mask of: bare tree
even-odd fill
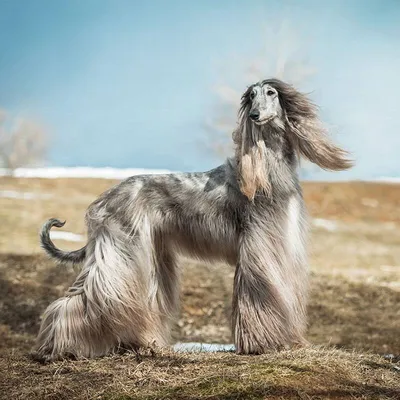
[[[262,35],[267,39],[264,48],[259,50],[258,57],[241,60],[240,70],[235,79],[235,83],[220,83],[213,89],[216,100],[211,117],[204,123],[207,134],[206,146],[219,158],[224,158],[231,153],[231,134],[236,125],[236,111],[239,107],[241,93],[245,87],[251,83],[270,77],[279,78],[300,88],[304,88],[312,77],[316,74],[316,69],[311,66],[307,57],[306,41],[302,38],[292,29],[287,21],[283,21],[278,27],[267,27]],[[237,62],[229,64],[238,66]],[[308,164],[302,166],[308,168]]]
[[[16,168],[26,166],[35,166],[45,159],[47,151],[48,137],[45,129],[42,125],[35,121],[27,118],[11,118],[9,114],[4,110],[0,110],[0,166],[9,169],[10,173]]]

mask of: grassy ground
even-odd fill
[[[66,361],[41,366],[27,357],[39,325],[41,313],[51,301],[62,294],[73,278],[73,271],[63,267],[56,267],[39,250],[37,232],[44,220],[53,216],[68,220],[64,230],[84,234],[83,216],[85,208],[98,194],[114,183],[106,180],[70,179],[49,180],[0,178],[0,189],[34,193],[43,197],[29,200],[0,198],[0,398],[17,399],[255,399],[275,398],[324,399],[360,398],[400,399],[400,185],[353,183],[332,184],[310,183],[304,185],[307,204],[312,217],[332,220],[336,229],[313,228],[310,246],[311,284],[308,339],[314,344],[310,348],[250,357],[237,356],[229,353],[207,354],[175,354],[168,350],[157,351],[155,355],[143,354],[139,357],[133,354],[117,355],[98,360]],[[233,269],[224,265],[208,265],[182,260],[183,279],[181,313],[174,329],[174,340],[230,343],[229,316]],[[65,248],[77,248],[82,244],[59,241],[58,246]]]

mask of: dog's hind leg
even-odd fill
[[[111,350],[115,344],[115,339],[108,331],[107,335],[103,330],[101,318],[94,319],[90,319],[87,312],[88,308],[88,302],[84,287],[89,271],[88,264],[78,276],[73,285],[67,292],[65,296],[58,299],[48,306],[44,313],[41,325],[32,356],[39,361],[51,361],[70,356],[77,358],[85,357],[86,358],[99,356],[105,354]]]
[[[154,345],[163,346],[168,340],[170,319],[177,302],[177,285],[175,261],[166,250],[157,255],[158,246],[154,244],[152,235],[143,228],[133,237],[128,236],[117,227],[109,225],[97,231],[95,239],[87,247],[87,258],[81,272],[67,295],[53,302],[45,312],[36,345],[36,354],[39,359],[52,360],[71,355],[78,357],[95,357],[104,355],[121,345],[128,345],[133,348],[145,347]]]
[[[155,249],[156,273],[155,280],[157,283],[157,290],[156,295],[152,302],[152,307],[153,311],[158,317],[159,334],[163,339],[164,344],[168,343],[170,339],[171,325],[175,318],[179,307],[180,281],[180,277],[176,257],[176,253],[164,239],[161,234],[155,236]]]
[[[142,306],[140,309],[141,314],[135,316],[142,321],[141,337],[139,339],[135,333],[137,329],[132,323],[127,331],[124,341],[130,347],[139,345],[139,347],[161,347],[169,344],[171,331],[171,325],[177,313],[179,302],[179,286],[180,280],[176,256],[176,252],[171,247],[165,237],[160,233],[153,232],[151,236],[152,246],[143,246],[135,252],[137,260],[141,260],[134,265],[140,270],[145,268],[148,272],[144,280]],[[149,258],[149,253],[150,247],[152,250]]]

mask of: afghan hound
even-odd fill
[[[237,127],[233,134],[235,154],[222,165],[207,172],[133,176],[112,187],[91,204],[86,215],[88,242],[83,248],[70,252],[61,251],[50,241],[49,231],[53,226],[61,227],[65,224],[56,219],[48,220],[41,232],[41,243],[46,253],[60,262],[80,265],[80,271],[73,285],[64,296],[53,302],[44,313],[34,352],[39,359],[47,361],[69,356],[90,358],[105,355],[122,345],[137,349],[154,345],[163,346],[168,344],[170,326],[178,307],[179,293],[179,273],[177,267],[177,255],[182,254],[209,261],[224,261],[236,267],[233,290],[232,331],[236,352],[240,354],[260,354],[269,350],[304,344],[308,279],[306,251],[307,224],[306,213],[297,171],[300,155],[326,170],[346,170],[352,165],[347,152],[332,143],[319,121],[315,105],[303,94],[290,85],[276,79],[268,79],[250,86],[242,96]]]

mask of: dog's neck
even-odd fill
[[[285,144],[285,139],[284,130],[279,126],[271,124],[267,124],[259,127],[257,125],[256,129],[259,129],[264,140],[265,145],[269,151],[268,152],[271,156],[280,159],[282,158],[286,143]]]
[[[281,164],[281,163],[292,166],[295,166],[296,161],[295,152],[293,146],[288,137],[285,131],[285,127],[280,121],[276,122],[273,122],[256,128],[260,129],[264,142],[266,149],[267,149],[266,156],[270,162],[268,162],[269,165],[274,164]],[[275,171],[272,170],[268,173],[272,173]]]

